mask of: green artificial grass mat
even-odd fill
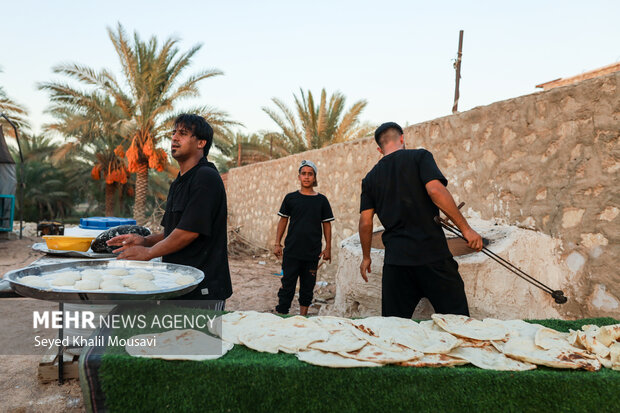
[[[371,368],[336,369],[310,365],[299,361],[294,355],[259,353],[238,344],[221,359],[199,362],[133,358],[117,347],[103,354],[99,374],[107,411],[114,412],[142,411],[225,412],[376,412],[380,411],[425,412],[475,412],[498,411],[523,412],[616,411],[620,405],[620,372],[602,368],[599,372],[552,369],[541,367],[531,371],[511,372],[483,370],[470,365],[451,368],[417,368],[394,366]],[[560,331],[577,329],[586,324],[604,325],[615,324],[620,321],[610,318],[596,318],[572,321],[552,320],[530,320]],[[133,333],[129,330],[122,334],[130,337]]]

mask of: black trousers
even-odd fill
[[[277,312],[283,314],[288,314],[293,299],[298,277],[300,281],[299,300],[300,306],[309,306],[312,301],[314,287],[316,283],[316,276],[318,259],[309,261],[301,260],[284,255],[282,264],[283,274],[281,281],[282,285],[278,292],[279,303],[276,307]]]
[[[452,257],[427,264],[416,266],[401,266],[384,264],[382,282],[382,316],[393,316],[405,318],[411,318],[415,309],[421,298],[427,297],[433,306],[435,313],[446,314],[457,314],[469,316],[467,300],[464,289],[464,284],[458,270],[458,263]]]

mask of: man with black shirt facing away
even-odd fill
[[[331,262],[331,223],[334,219],[329,202],[325,196],[314,191],[313,187],[317,186],[317,168],[313,162],[305,160],[300,164],[298,177],[301,186],[300,190],[287,194],[284,199],[278,214],[281,218],[278,223],[274,253],[278,258],[283,257],[282,270],[283,268],[282,285],[278,292],[279,303],[275,310],[281,314],[288,314],[293,299],[298,277],[300,281],[299,297],[300,315],[306,315],[313,298],[313,290],[315,285],[318,262],[320,258]],[[290,218],[290,226],[285,242],[284,253],[282,249],[281,240]],[[325,250],[321,251],[321,232],[323,232],[326,244]]]
[[[436,313],[470,315],[462,279],[458,271],[458,265],[450,253],[442,228],[434,220],[440,209],[455,223],[467,240],[467,245],[475,250],[480,251],[483,245],[481,236],[471,228],[458,209],[450,192],[446,189],[447,181],[437,166],[431,153],[425,149],[409,150],[404,149],[404,137],[402,128],[393,121],[380,125],[375,132],[375,139],[383,156],[362,181],[359,232],[363,255],[360,271],[362,277],[367,283],[371,265],[370,253],[374,214],[376,213],[385,229],[382,239],[385,246],[385,252],[382,283],[382,316],[392,316],[411,318],[416,306],[423,297],[428,297]]]
[[[224,310],[225,300],[232,295],[232,290],[227,253],[227,206],[224,185],[215,165],[206,159],[213,140],[213,130],[203,117],[192,114],[182,114],[175,120],[171,143],[171,155],[179,163],[179,174],[170,187],[167,199],[165,213],[161,223],[165,232],[144,237],[134,234],[117,236],[108,241],[108,245],[121,246],[118,259],[126,259],[147,261],[161,256],[163,262],[167,262],[192,266],[203,271],[206,276],[195,290],[178,298],[186,300],[211,300],[207,307],[217,310]]]

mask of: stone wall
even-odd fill
[[[570,269],[565,276],[571,287],[564,292],[571,298],[562,308],[562,316],[569,318],[588,316],[620,316],[620,272],[618,268],[620,253],[620,194],[618,190],[618,177],[620,169],[620,72],[575,84],[512,99],[411,126],[405,129],[406,145],[410,148],[423,147],[431,151],[449,181],[448,187],[458,201],[466,201],[465,214],[486,219],[499,218],[507,224],[542,232],[560,241],[557,256]],[[312,159],[318,166],[319,191],[328,196],[335,214],[333,253],[337,256],[339,243],[357,232],[361,179],[380,157],[373,138],[368,138],[231,170],[228,175],[229,224],[241,227],[242,235],[266,247],[273,244],[278,217],[276,213],[285,194],[298,188],[297,167],[302,159]],[[332,277],[336,267],[333,263],[328,269],[327,278]]]

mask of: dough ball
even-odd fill
[[[18,281],[24,284],[32,287],[36,287],[49,288],[49,283],[45,280],[38,276],[24,276],[26,277],[22,277],[17,280]]]
[[[151,281],[142,279],[143,282],[138,283],[134,285],[135,287],[134,289],[138,291],[152,291],[159,290],[159,287],[152,282]]]
[[[75,288],[78,290],[95,290],[99,289],[99,281],[91,280],[82,280],[75,282]]]
[[[68,276],[65,274],[60,273],[53,278],[51,282],[52,286],[73,286],[76,282],[75,278],[70,276]]]
[[[102,275],[98,273],[87,273],[82,275],[82,279],[85,280],[90,280],[94,281],[99,282],[102,280]]]
[[[179,275],[175,280],[176,284],[181,285],[185,285],[190,284],[196,281],[197,280],[193,277],[188,275]]]
[[[101,281],[106,281],[113,280],[119,283],[121,282],[121,278],[118,276],[113,275],[104,273],[101,278]]]
[[[102,279],[101,282],[102,283],[112,284],[123,285],[123,278],[119,277],[113,276],[113,278],[107,279]]]
[[[53,274],[55,278],[60,277],[71,279],[74,281],[80,280],[82,277],[81,273],[78,271],[61,271],[63,272],[58,272]]]
[[[153,274],[151,272],[144,270],[133,270],[131,274],[134,277],[141,278],[147,280],[153,280],[154,278]]]
[[[108,280],[108,281],[102,281],[99,288],[104,291],[118,292],[122,291],[126,291],[126,288],[122,286],[120,282]]]
[[[139,281],[141,279],[134,277],[126,277],[122,279],[122,285],[126,286],[131,288],[131,285]]]
[[[140,278],[134,277],[129,277],[124,279],[123,280],[123,284],[129,288],[134,290],[141,291],[158,290],[159,288],[151,281]]]
[[[105,273],[111,275],[120,276],[124,276],[129,275],[129,273],[126,269],[122,268],[110,268],[105,270]]]
[[[82,278],[85,278],[85,276],[97,275],[101,276],[105,273],[101,270],[93,269],[84,269],[86,270],[82,270],[81,275],[82,273]]]

